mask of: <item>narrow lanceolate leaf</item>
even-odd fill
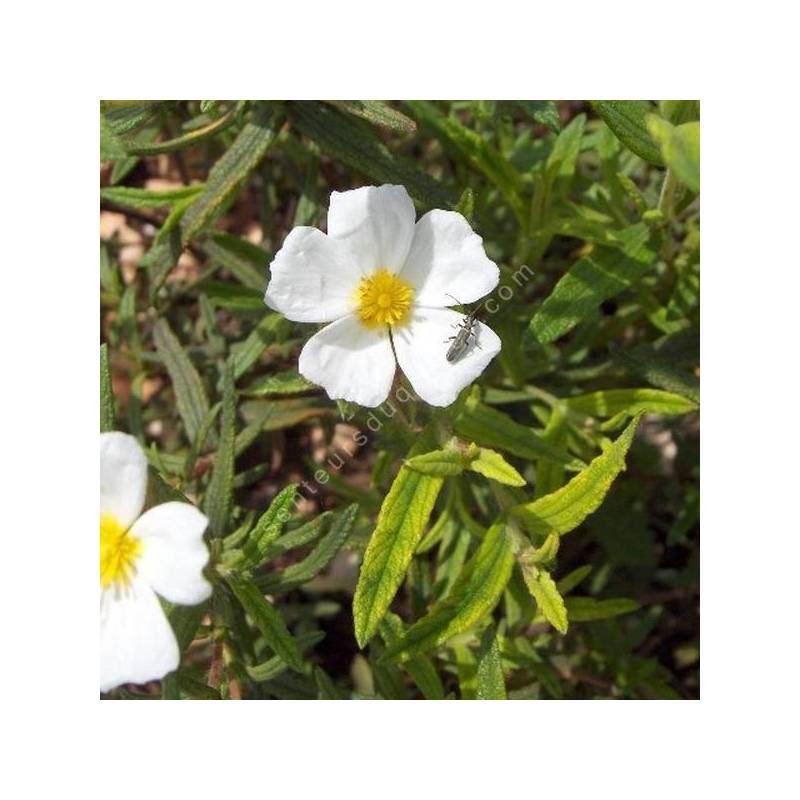
[[[530,428],[519,424],[507,415],[481,403],[475,396],[469,396],[466,401],[463,409],[455,421],[455,430],[460,436],[486,446],[503,450],[525,459],[534,459],[545,458],[574,471],[579,469],[584,465],[580,461],[557,451],[538,434]]]
[[[295,564],[290,565],[278,573],[266,575],[258,580],[259,587],[267,593],[286,592],[310,581],[326,567],[351,535],[358,509],[357,504],[352,504],[335,517],[329,531],[306,558]]]
[[[669,392],[681,394],[698,403],[700,402],[699,379],[696,375],[684,368],[662,349],[652,344],[645,344],[632,348],[611,348],[613,359],[638,378],[652,385]],[[675,334],[675,338],[681,335]],[[699,351],[697,357],[699,362]]]
[[[107,344],[103,343],[100,348],[100,428],[101,432],[113,431],[115,424],[115,416],[114,401],[111,377],[108,358],[108,349]]]
[[[599,391],[569,398],[564,401],[569,409],[590,416],[602,418],[617,417],[621,415],[632,416],[641,413],[650,413],[668,415],[682,415],[698,409],[696,403],[684,396],[656,389],[637,388],[635,389],[619,389]]]
[[[546,536],[552,533],[563,534],[572,530],[599,507],[615,478],[625,467],[625,457],[632,442],[639,419],[637,416],[627,427],[623,433],[582,471],[560,489],[529,503],[516,506],[511,511],[529,531]]]
[[[156,348],[166,368],[172,383],[178,412],[183,422],[188,439],[193,443],[209,411],[210,406],[206,392],[197,371],[165,319],[161,318],[155,323],[153,333]]]
[[[256,665],[252,666],[247,665],[245,668],[249,677],[256,682],[261,682],[273,680],[282,674],[289,668],[287,663],[280,656],[276,655],[266,661]],[[319,630],[297,635],[296,640],[301,652],[305,652],[321,641],[325,638],[325,634]]]
[[[159,112],[166,104],[159,101],[101,101],[101,109],[110,129],[118,136],[123,136],[134,132],[153,120]]]
[[[319,145],[322,151],[334,156],[349,166],[380,183],[402,184],[417,201],[430,208],[451,208],[457,201],[457,195],[412,163],[394,155],[369,127],[325,104],[305,101],[291,101],[287,106],[290,119],[293,125]]]
[[[459,154],[476,168],[482,172],[498,187],[517,216],[521,218],[523,214],[523,205],[521,197],[521,178],[513,166],[500,152],[477,133],[454,118],[441,113],[432,101],[406,101],[417,118],[434,131],[445,146]]]
[[[595,246],[590,253],[574,263],[559,281],[531,320],[530,329],[541,343],[549,343],[566,334],[603,302],[632,286],[646,274],[656,257],[656,248],[649,243],[651,232],[646,223],[638,223],[619,232],[616,237],[620,247]]]
[[[363,648],[376,631],[403,580],[442,486],[443,478],[419,473],[403,465],[396,477],[379,513],[376,527],[366,549],[353,602],[355,632],[359,646]],[[425,448],[428,443],[423,440],[414,450]]]
[[[506,689],[504,679],[500,651],[494,626],[490,626],[484,633],[477,657],[477,675],[476,700],[503,700],[507,699]]]
[[[546,126],[554,133],[558,134],[560,130],[560,116],[558,107],[554,101],[521,100],[514,102],[526,112],[531,119],[538,123]]]
[[[499,600],[511,575],[514,559],[511,544],[504,521],[500,520],[490,527],[476,552],[464,567],[448,596],[433,606],[428,614],[410,628],[401,640],[388,648],[385,657],[406,659],[438,646],[452,637],[467,630],[481,619],[490,614]]]
[[[268,646],[291,668],[299,672],[303,671],[303,659],[297,642],[289,632],[281,615],[266,599],[260,590],[251,581],[229,572],[225,578],[232,591],[254,624],[262,634]]]
[[[700,122],[688,122],[675,126],[654,114],[649,114],[647,118],[647,129],[658,143],[667,166],[691,189],[696,192],[700,192]]]
[[[580,150],[586,119],[585,114],[579,114],[558,134],[546,163],[546,171],[549,184],[557,178],[568,178],[574,175]]]
[[[165,153],[175,152],[197,144],[215,136],[234,123],[238,109],[234,108],[224,115],[208,124],[166,141],[141,143],[126,143],[126,148],[129,153],[136,156],[150,156]]]
[[[562,597],[555,582],[546,570],[530,565],[523,564],[522,569],[525,582],[529,590],[536,601],[538,607],[545,619],[557,629],[560,633],[565,634],[568,628],[568,614]]]
[[[406,467],[416,472],[428,475],[443,477],[461,474],[477,454],[477,448],[473,448],[474,451],[466,451],[454,446],[412,457],[405,462]]]
[[[377,101],[348,100],[346,101],[327,101],[342,111],[357,117],[364,119],[374,125],[400,133],[411,134],[416,132],[417,126],[414,120],[383,102]]]
[[[238,557],[234,561],[236,567],[245,569],[258,566],[264,559],[271,545],[281,534],[283,527],[290,517],[297,492],[297,484],[291,484],[283,489],[273,500],[269,507],[261,516],[255,526],[249,534]]]
[[[106,201],[130,208],[158,208],[171,206],[179,202],[196,197],[204,190],[204,184],[200,183],[189,186],[183,186],[161,191],[121,186],[116,186],[104,188],[100,191],[101,201]]]
[[[208,257],[211,264],[218,263],[234,277],[241,284],[262,294],[265,289],[267,281],[267,265],[269,261],[269,255],[261,248],[242,238],[223,232],[213,234],[208,240],[203,242],[201,248]]]
[[[328,528],[333,516],[333,512],[327,511],[295,529],[279,537],[268,548],[267,557],[271,559],[316,540]]]
[[[258,104],[254,118],[245,124],[233,143],[211,169],[203,192],[185,214],[181,224],[183,242],[187,243],[219,216],[236,193],[242,183],[259,163],[275,139],[276,131],[276,121],[270,108],[264,104]]]
[[[431,660],[425,656],[419,655],[405,663],[405,667],[424,697],[429,700],[435,700],[444,699],[445,693],[441,680]],[[380,626],[380,634],[386,645],[390,646],[396,642],[404,635],[406,628],[400,617],[388,611]]]
[[[648,131],[646,123],[646,117],[653,107],[645,101],[637,100],[604,100],[592,102],[592,106],[623,144],[646,161],[659,166],[664,166],[664,162],[658,145]]]
[[[232,365],[228,362],[225,367],[223,376],[222,405],[219,442],[215,458],[211,480],[204,501],[204,509],[209,519],[209,530],[214,537],[223,537],[227,531],[233,499],[235,424],[235,395],[233,371]]]
[[[234,379],[238,380],[256,363],[264,351],[271,343],[275,342],[279,331],[286,326],[285,319],[282,315],[268,312],[246,339],[242,342],[238,343],[231,348],[233,363]]]
[[[274,396],[299,394],[311,391],[318,391],[318,387],[306,379],[293,369],[275,374],[262,376],[243,388],[240,393],[249,396]]]
[[[520,487],[526,484],[525,480],[514,467],[507,462],[499,452],[486,448],[479,448],[477,457],[470,464],[469,469],[501,484]]]
[[[568,597],[565,602],[569,619],[573,622],[584,622],[610,618],[633,612],[640,608],[640,604],[634,600],[626,598],[615,598],[600,600],[590,597]]]

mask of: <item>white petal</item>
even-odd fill
[[[144,504],[147,482],[147,461],[143,450],[134,437],[120,432],[100,433],[100,514],[112,514],[124,528],[129,527],[140,514]]]
[[[388,334],[385,329],[367,330],[353,314],[327,326],[316,334],[306,343],[299,357],[299,372],[307,379],[324,387],[331,399],[344,399],[368,407],[378,406],[386,400],[392,384],[396,366]]]
[[[311,227],[297,227],[290,232],[270,266],[270,278],[265,297],[266,304],[291,320],[303,322],[327,322],[338,318],[350,312],[355,304],[355,291],[362,276],[346,245]]]
[[[202,536],[208,524],[207,517],[191,504],[178,502],[168,502],[149,509],[136,521],[129,534],[142,540],[142,553],[136,564],[137,573],[160,595],[171,602],[186,605],[196,605],[211,595],[211,586],[201,573],[208,561],[209,553]]]
[[[454,402],[461,390],[478,377],[501,348],[501,342],[497,335],[486,325],[476,321],[474,329],[476,336],[463,356],[452,364],[445,359],[451,343],[444,340],[457,333],[456,327],[466,316],[449,309],[414,308],[409,326],[393,331],[394,345],[400,367],[408,378],[419,397],[431,405],[446,406]]]
[[[412,200],[403,186],[385,185],[379,187],[369,186],[344,192],[335,192],[331,194],[328,218],[328,235],[347,243],[362,272],[367,274],[381,267],[395,273],[401,269],[406,259],[414,233],[415,211]]]
[[[427,213],[416,223],[413,241],[401,276],[418,290],[414,301],[421,306],[441,307],[474,302],[492,291],[499,282],[499,271],[497,265],[486,256],[481,237],[474,233],[466,219],[460,213],[436,209]]]
[[[100,691],[105,692],[124,683],[143,683],[161,678],[179,666],[179,649],[173,632],[154,592],[144,581],[138,579],[124,589],[116,587],[101,591],[100,610]]]

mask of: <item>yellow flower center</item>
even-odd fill
[[[135,563],[141,553],[142,545],[141,540],[130,535],[112,514],[102,514],[100,520],[100,583],[102,588],[107,588],[116,583],[122,586],[127,586],[131,580]]]
[[[387,325],[398,326],[408,321],[415,290],[407,283],[383,267],[369,276],[362,279],[356,291],[357,309],[358,318],[366,328],[379,328]]]

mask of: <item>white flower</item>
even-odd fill
[[[208,551],[202,538],[208,519],[189,503],[170,502],[154,507],[142,514],[147,482],[147,464],[144,452],[134,437],[118,432],[109,432],[100,435],[100,691],[104,692],[126,682],[141,683],[160,678],[178,667],[179,651],[175,636],[155,593],[174,603],[194,606],[209,597],[212,588],[201,573],[208,560]]]
[[[462,357],[451,363],[445,359],[451,337],[465,316],[446,307],[474,302],[493,290],[499,279],[498,267],[487,258],[481,240],[462,215],[452,211],[432,210],[415,222],[415,207],[403,186],[365,187],[331,195],[327,235],[312,227],[297,227],[290,232],[271,265],[271,277],[265,297],[266,304],[295,322],[331,322],[306,343],[299,357],[299,372],[309,380],[323,386],[332,399],[343,398],[371,408],[385,401],[392,386],[397,360],[419,397],[434,406],[448,406],[483,370],[502,347],[498,336],[480,321],[475,324],[476,338]]]

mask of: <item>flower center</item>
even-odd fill
[[[112,514],[102,514],[100,520],[100,583],[102,588],[107,588],[116,583],[122,586],[126,586],[130,583],[136,561],[141,553],[142,545],[141,540],[132,536],[127,532]]]
[[[363,325],[368,328],[376,328],[388,325],[398,326],[404,324],[408,319],[415,290],[407,283],[383,267],[369,276],[362,279],[356,291],[357,311],[358,316]]]

